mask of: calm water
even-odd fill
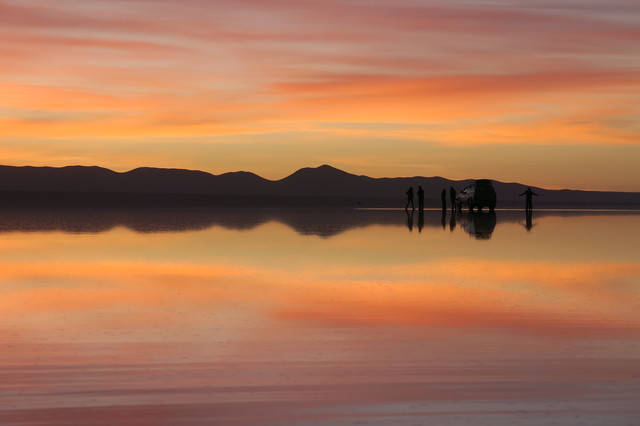
[[[440,425],[640,425],[640,214],[629,212],[536,212],[529,221],[522,212],[497,211],[496,215],[444,217],[437,210],[410,217],[403,211],[324,211],[221,210],[208,212],[0,213],[0,424],[239,425],[299,424]]]

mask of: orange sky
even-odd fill
[[[548,187],[640,191],[640,106],[640,4],[630,1],[450,1],[246,0],[224,1],[186,0],[0,0],[0,165],[97,165],[122,171],[141,166],[194,168],[216,173],[248,169],[270,179],[281,178],[301,167],[328,163],[353,173],[380,176],[438,175],[456,179],[482,177]]]

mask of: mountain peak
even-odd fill
[[[324,164],[315,168],[316,170],[329,171],[338,171],[344,173],[346,173],[345,172],[332,166],[327,164]]]
[[[329,177],[350,176],[354,176],[354,175],[326,164],[313,168],[311,167],[302,168],[288,176],[285,180],[294,177],[312,177],[316,178],[321,177]]]

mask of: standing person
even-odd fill
[[[418,198],[419,210],[421,213],[424,209],[424,191],[421,185],[420,185],[417,191]]]
[[[456,194],[457,194],[455,189],[452,187],[450,187],[450,191],[451,209],[454,210],[455,210],[455,204]]]
[[[446,189],[443,189],[441,193],[442,209],[443,211],[446,210]]]
[[[413,211],[415,209],[413,200],[414,198],[414,196],[413,187],[408,187],[410,188],[406,191],[407,199],[407,203],[405,207],[405,210],[407,210],[409,205],[410,203]]]
[[[519,196],[521,196],[526,195],[526,199],[525,210],[528,211],[532,211],[532,196],[538,196],[539,194],[533,192],[529,186],[523,193],[519,194]]]

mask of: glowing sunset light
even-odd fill
[[[475,239],[469,212],[445,213],[458,222],[440,224],[440,211],[427,210],[423,228],[412,228],[404,212],[395,210],[359,210],[359,220],[347,220],[344,209],[266,209],[267,216],[257,216],[239,208],[215,210],[113,211],[32,211],[3,209],[0,215],[0,330],[3,343],[0,366],[0,424],[114,424],[123,425],[204,424],[260,425],[265,424],[496,424],[632,425],[640,414],[636,403],[640,394],[638,338],[640,334],[637,233],[640,214],[630,211],[535,211],[531,227],[522,212],[496,211],[490,238]]]
[[[0,153],[3,165],[98,165],[120,171],[143,166],[199,169],[214,173],[248,169],[270,179],[279,179],[301,167],[331,164],[348,172],[376,177],[389,176],[439,175],[454,179],[485,177],[556,188],[639,191],[640,175],[634,160],[640,157],[640,19],[640,5],[622,0],[589,2],[457,1],[444,2],[415,0],[366,2],[342,0],[281,1],[127,0],[50,1],[46,0],[0,0]]]

